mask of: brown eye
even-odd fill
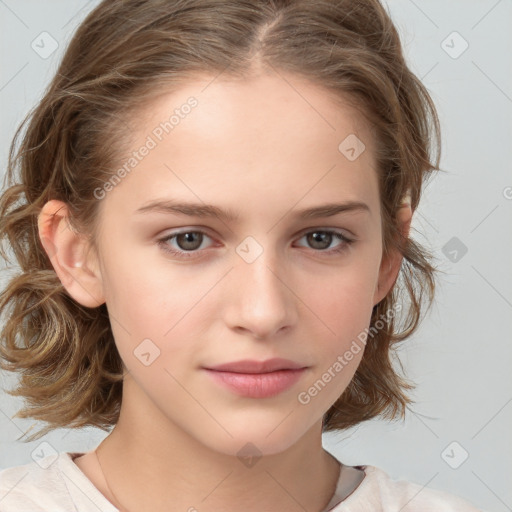
[[[179,257],[187,258],[200,256],[201,251],[199,250],[205,238],[210,238],[207,234],[202,231],[196,230],[188,230],[175,233],[171,233],[157,241],[164,251],[174,256]]]
[[[186,233],[181,233],[175,236],[178,247],[183,250],[188,251],[193,250],[197,250],[200,246],[202,242],[203,238],[203,234],[199,232],[184,232]]]
[[[310,243],[312,247],[320,250],[327,249],[332,241],[333,237],[332,233],[319,231],[315,231],[310,233],[307,235],[308,243]]]
[[[329,230],[313,230],[303,234],[302,238],[306,238],[307,246],[315,250],[315,252],[323,252],[327,254],[334,254],[339,253],[347,249],[349,245],[355,241],[347,237],[340,232]],[[341,242],[332,248],[328,249],[334,241]]]

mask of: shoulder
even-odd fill
[[[53,455],[42,458],[42,460],[0,470],[0,511],[5,512],[30,510],[36,512],[47,510],[50,506],[58,510],[59,491],[65,486],[56,463],[60,455]]]
[[[45,456],[26,464],[0,470],[0,512],[51,512],[90,511],[92,506],[97,511],[116,511],[117,509],[106,506],[102,500],[103,496],[98,496],[98,492],[80,471],[73,461],[73,456],[82,453],[76,452],[63,452]]]
[[[375,466],[356,466],[365,472],[365,477],[359,486],[341,505],[346,505],[348,510],[354,511],[379,510],[383,512],[394,512],[398,510],[406,512],[480,512],[479,510],[461,497],[442,491],[426,487],[409,481],[392,479],[387,473]],[[339,512],[343,511],[345,507],[339,507]]]

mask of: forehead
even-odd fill
[[[306,137],[334,135],[334,141],[344,133],[358,133],[371,144],[368,122],[359,111],[360,102],[347,93],[336,93],[297,75],[280,72],[257,75],[249,79],[232,78],[221,75],[217,77],[197,75],[195,79],[172,89],[160,86],[157,97],[138,111],[134,120],[140,128],[144,122],[144,132],[149,133],[163,121],[168,120],[174,112],[179,115],[179,121],[175,118],[173,131],[185,133],[188,129],[198,135],[208,131],[212,136],[224,129],[243,129],[244,136],[250,132],[262,136],[280,134],[282,138],[300,131]],[[187,110],[186,103],[191,98],[195,98],[198,107],[191,109],[191,114],[179,112],[182,109]],[[181,123],[186,118],[188,123]]]
[[[131,119],[132,143],[124,161],[137,160],[126,178],[115,188],[113,196],[120,194],[122,188],[139,207],[143,201],[160,198],[166,194],[213,203],[218,199],[229,208],[229,202],[235,200],[238,205],[265,204],[269,207],[273,201],[288,207],[300,200],[306,208],[308,199],[319,198],[330,202],[341,197],[347,200],[378,199],[372,135],[362,115],[351,105],[321,87],[295,76],[280,74],[268,74],[245,80],[204,76],[161,94]],[[133,157],[135,152],[144,153],[143,157]]]

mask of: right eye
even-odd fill
[[[201,247],[205,237],[210,238],[204,231],[198,230],[184,230],[177,232],[173,232],[158,240],[158,243],[164,251],[174,256],[186,258],[196,257],[195,254]],[[172,248],[168,243],[170,241],[174,241],[176,245]]]

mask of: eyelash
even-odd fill
[[[205,235],[209,238],[211,238],[207,233],[201,230],[188,230],[186,231],[176,232],[169,234],[158,240],[158,243],[165,252],[173,256],[185,259],[198,257],[197,254],[200,250],[188,251],[180,251],[170,248],[167,242],[182,234],[197,233]],[[313,249],[312,251],[331,256],[335,256],[347,250],[350,245],[356,241],[349,238],[337,231],[325,229],[314,229],[303,233],[300,238],[313,233],[326,233],[332,235],[336,239],[342,242],[344,242],[333,249],[317,250]]]

